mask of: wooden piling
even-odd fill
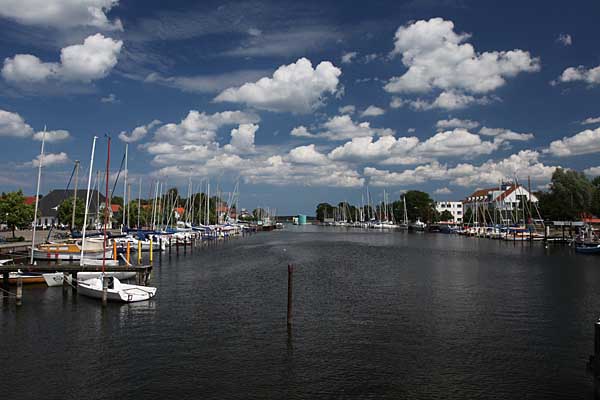
[[[4,272],[3,275],[3,289],[4,301],[8,301],[9,283],[9,272]]]
[[[293,265],[289,264],[288,265],[288,280],[287,313],[287,324],[288,326],[292,324],[292,315],[293,283]]]
[[[141,241],[138,241],[138,245],[137,254],[138,265],[141,265],[142,263],[142,245]]]
[[[115,240],[113,240],[112,244],[113,256],[113,260],[117,261],[117,244]]]
[[[17,306],[21,306],[22,302],[22,291],[23,287],[22,286],[23,284],[22,277],[19,275],[17,279],[16,299],[16,304]]]
[[[63,281],[62,285],[63,289],[63,295],[65,295],[65,297],[68,293],[69,284],[68,279],[68,272],[63,272]]]
[[[131,249],[130,247],[130,243],[131,242],[127,241],[126,246],[126,259],[128,266],[130,263],[130,253]]]
[[[102,280],[103,283],[102,284],[103,288],[102,293],[102,306],[104,306],[104,308],[107,304],[108,296],[108,280],[106,276],[104,276]]]
[[[153,238],[151,235],[149,238],[149,261],[151,265],[153,261]]]
[[[78,273],[79,272],[75,271],[71,273],[71,282],[72,292],[74,295],[77,291],[77,279]]]
[[[169,236],[169,240],[168,244],[169,248],[169,256],[171,253],[171,247],[172,249],[171,240],[171,236]]]

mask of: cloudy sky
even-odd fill
[[[169,186],[187,187],[189,179],[197,189],[209,182],[228,191],[240,180],[242,207],[269,206],[283,214],[300,212],[313,213],[316,202],[359,201],[367,185],[376,198],[385,189],[392,199],[408,188],[430,191],[437,199],[460,199],[476,188],[497,185],[502,179],[531,179],[534,187],[544,187],[557,166],[579,169],[590,175],[600,174],[600,53],[597,29],[600,3],[591,1],[558,2],[536,1],[487,2],[463,0],[372,1],[360,6],[337,2],[266,2],[99,0],[0,0],[0,155],[0,189],[20,189],[33,194],[42,130],[47,127],[42,191],[66,187],[75,159],[87,170],[93,135],[100,137],[94,170],[103,168],[106,158],[106,134],[113,138],[111,169],[117,170],[128,142],[130,176],[146,197],[157,179]]]

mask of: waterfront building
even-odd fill
[[[471,209],[475,214],[482,213],[484,219],[490,216],[490,210],[496,210],[501,217],[501,221],[497,222],[507,223],[523,221],[529,218],[539,218],[539,214],[537,211],[537,206],[539,199],[525,187],[519,184],[509,183],[503,183],[497,187],[485,189],[478,189],[466,198],[463,202],[463,214],[466,213],[467,209]]]
[[[463,201],[442,201],[440,202],[436,202],[436,209],[440,214],[445,211],[449,211],[453,217],[453,221],[441,221],[444,222],[452,222],[461,223],[463,219]]]
[[[59,226],[58,215],[58,208],[65,200],[74,198],[74,190],[55,189],[50,191],[48,194],[40,198],[38,205],[38,217],[35,225],[46,228]],[[88,219],[93,226],[98,226],[102,224],[103,220],[103,215],[102,210],[104,209],[105,197],[96,190],[90,190],[90,202]],[[81,199],[85,203],[87,191],[85,189],[77,190],[77,199]],[[69,225],[71,221],[62,221],[62,224]]]

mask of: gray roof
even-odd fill
[[[41,217],[56,217],[58,208],[64,201],[74,196],[74,190],[69,190],[59,189],[57,190],[53,190],[39,200],[39,212]],[[97,190],[90,190],[90,202],[89,213],[95,213],[97,204],[98,194]],[[80,199],[85,202],[87,190],[81,189],[77,191],[77,199]],[[99,196],[100,200],[100,204],[104,203],[105,198],[101,193]]]

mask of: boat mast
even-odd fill
[[[108,142],[107,159],[106,168],[105,191],[105,200],[104,221],[103,244],[102,272],[104,275],[105,269],[106,258],[107,236],[107,226],[109,213],[108,209],[109,205],[109,176],[110,154],[110,147],[111,139],[108,135]]]
[[[128,144],[126,144],[125,153],[125,167],[124,182],[123,191],[124,189],[123,195],[122,224],[122,232],[125,227],[126,219],[126,211],[125,206],[127,203],[127,189],[128,167]],[[129,226],[126,227],[129,228]]]
[[[210,225],[210,216],[209,212],[210,208],[210,183],[208,180],[207,185],[206,205],[206,224],[207,226]]]
[[[89,170],[88,182],[87,187],[85,208],[84,219],[82,230],[82,242],[81,247],[80,266],[83,265],[83,261],[85,242],[88,212],[89,208],[89,202],[91,181],[93,168],[93,163],[95,148],[96,141],[97,137],[94,135],[93,142]]]
[[[140,216],[141,198],[141,192],[142,180],[140,176],[139,181],[138,202],[137,217],[137,228],[139,231],[140,227]]]
[[[74,191],[72,213],[71,229],[73,232],[75,225],[75,214],[77,197],[78,183],[78,173],[80,161],[75,161],[75,174]]]
[[[33,225],[33,233],[32,240],[31,257],[30,264],[34,265],[33,264],[34,260],[34,253],[36,233],[37,220],[37,216],[39,201],[39,195],[41,176],[42,166],[44,154],[44,148],[46,133],[46,126],[44,126],[44,131],[43,131],[41,148],[38,169],[38,174],[36,191],[35,206]]]

